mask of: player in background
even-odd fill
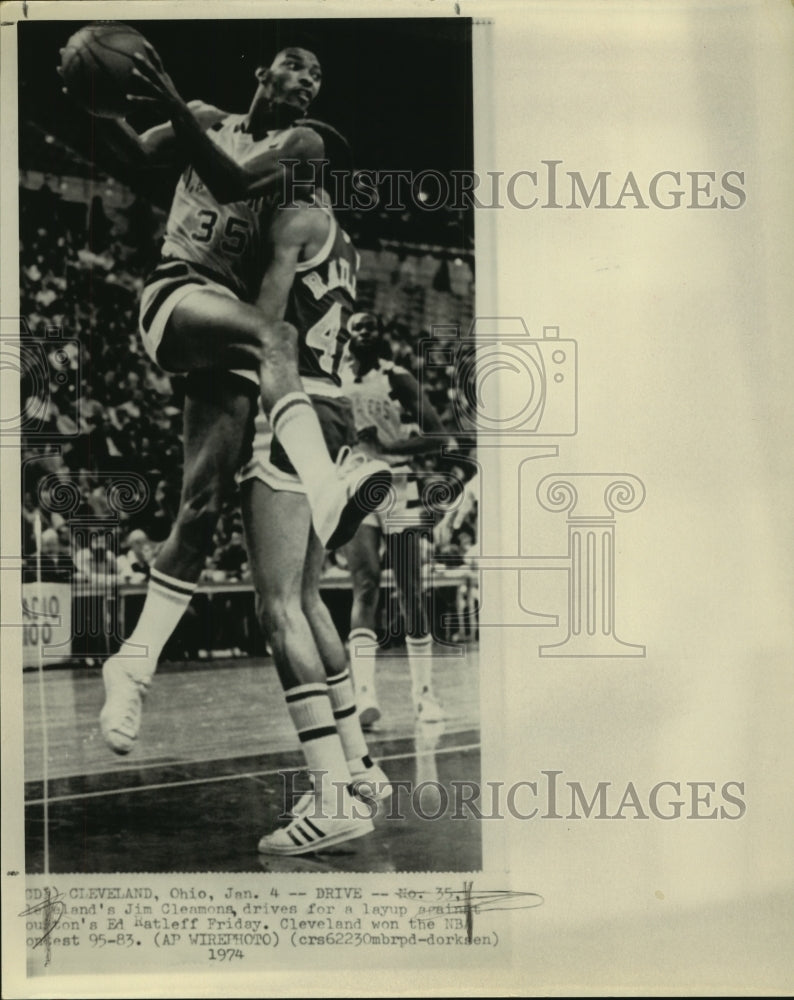
[[[377,639],[376,621],[381,581],[381,544],[385,542],[386,560],[393,571],[405,628],[415,714],[420,721],[441,721],[445,716],[432,687],[432,641],[423,594],[423,571],[430,553],[430,525],[419,494],[417,476],[411,465],[412,457],[439,452],[443,446],[454,442],[445,436],[440,418],[427,399],[422,399],[422,421],[432,436],[411,435],[407,422],[418,421],[421,389],[411,373],[382,356],[386,353],[379,317],[371,313],[360,313],[351,318],[349,347],[352,363],[346,368],[343,387],[353,406],[359,450],[371,457],[383,458],[392,465],[396,502],[390,511],[369,513],[344,551],[352,577],[353,597],[349,638],[350,657],[363,728],[373,728],[381,714],[375,686]]]
[[[434,533],[434,544],[443,550],[453,546],[457,547],[464,576],[456,591],[457,631],[450,637],[453,642],[465,641],[469,638],[475,639],[477,635],[477,621],[479,598],[479,575],[477,568],[478,547],[475,524],[479,502],[480,485],[479,472],[475,472],[465,483],[459,504],[445,514],[436,527]],[[459,468],[460,477],[464,479],[465,473]]]
[[[299,800],[287,825],[261,838],[259,852],[282,855],[303,854],[372,832],[371,810],[353,794],[364,785],[367,800],[385,798],[392,790],[382,770],[371,761],[356,710],[354,691],[344,648],[318,587],[325,553],[314,529],[304,485],[291,466],[261,409],[257,417],[252,459],[240,472],[242,512],[260,621],[269,639],[288,709],[313,779],[314,789]],[[312,396],[331,454],[346,450],[356,441],[351,404],[341,394],[339,370],[348,337],[347,320],[354,308],[359,255],[333,215],[320,188],[307,201],[279,209],[270,230],[271,262],[262,283],[258,306],[272,324],[285,319],[299,331],[297,363],[305,391]]]
[[[138,164],[181,159],[187,163],[174,195],[159,263],[144,285],[140,310],[140,330],[147,352],[166,372],[187,374],[184,410],[184,469],[180,508],[172,530],[153,564],[145,605],[133,633],[102,669],[107,697],[99,720],[105,741],[116,753],[129,753],[138,738],[142,704],[164,646],[192,599],[224,500],[250,444],[251,423],[258,396],[305,487],[318,537],[332,547],[352,532],[363,514],[358,483],[378,468],[338,468],[329,456],[314,408],[303,390],[294,362],[294,327],[268,322],[254,304],[266,263],[266,243],[274,196],[280,192],[285,159],[305,162],[323,155],[323,145],[315,131],[296,125],[320,90],[321,70],[315,54],[295,46],[280,51],[270,66],[256,68],[257,89],[246,115],[230,115],[201,103],[190,108],[181,98],[153,48],[147,44],[147,57],[136,56],[139,94],[129,96],[130,103],[153,102],[171,121],[140,136],[123,121],[108,122],[105,137],[114,150]]]

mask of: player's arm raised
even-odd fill
[[[97,119],[96,132],[108,148],[125,161],[137,167],[143,167],[174,164],[186,159],[171,122],[165,122],[139,134],[124,119]],[[228,113],[199,100],[189,101],[187,106],[203,131],[227,117]]]
[[[269,232],[269,263],[262,280],[256,304],[259,309],[272,324],[283,320],[296,271],[302,253],[306,248],[324,242],[330,222],[327,215],[319,209],[299,205],[276,210]]]
[[[126,163],[139,168],[177,163],[182,155],[172,122],[165,122],[140,134],[122,118],[108,118],[96,117],[95,122],[96,133],[100,142]],[[227,117],[228,113],[200,100],[192,100],[186,106],[203,131]],[[141,98],[137,97],[127,101],[131,106]],[[62,88],[63,94],[71,95],[65,84]],[[63,74],[60,65],[56,70],[62,78]]]
[[[303,163],[324,157],[324,145],[318,134],[308,126],[293,128],[280,148],[265,151],[244,166],[238,164],[212,141],[191,109],[180,96],[153,47],[145,43],[147,56],[135,54],[136,68],[133,73],[144,93],[127,95],[130,103],[147,102],[158,104],[170,120],[176,140],[210,192],[219,203],[224,204],[263,194],[279,187],[287,169],[281,161],[291,160]]]
[[[395,397],[406,412],[417,419],[421,416],[423,434],[388,445],[382,443],[380,451],[385,455],[394,454],[407,456],[425,454],[440,451],[443,446],[454,444],[454,439],[446,431],[437,412],[425,395],[415,377],[409,371],[392,371],[388,380]]]

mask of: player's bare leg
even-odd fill
[[[142,613],[131,636],[103,668],[106,699],[99,719],[105,743],[116,753],[128,754],[136,744],[141,722],[142,704],[161,654],[192,598],[216,527],[223,501],[229,492],[253,430],[251,422],[256,398],[256,373],[261,362],[263,318],[254,308],[208,289],[199,288],[180,299],[171,311],[157,356],[167,370],[188,372],[183,420],[183,481],[179,512],[169,536],[155,562]],[[243,378],[227,372],[233,368],[251,372],[250,389]]]
[[[107,699],[100,716],[101,731],[108,745],[117,753],[126,754],[134,748],[140,728],[142,701],[147,692],[164,647],[189,605],[211,544],[224,500],[229,496],[234,484],[234,475],[250,445],[252,409],[256,394],[256,386],[229,372],[205,372],[188,375],[183,417],[184,466],[180,507],[172,530],[153,564],[145,604],[133,632],[103,669]]]
[[[356,706],[356,696],[346,653],[330,613],[320,593],[320,583],[325,556],[323,546],[312,531],[306,556],[302,584],[302,606],[323,664],[336,725],[345,751],[354,789],[364,798],[380,801],[384,800],[391,794],[392,788],[383,770],[371,760]],[[295,808],[296,814],[301,808],[300,802]]]
[[[434,692],[432,642],[423,593],[423,571],[425,560],[424,548],[428,533],[418,528],[407,528],[401,532],[387,536],[387,542],[404,621],[414,706],[417,720],[428,722],[438,722],[444,719],[444,712]]]
[[[299,855],[370,833],[373,827],[367,808],[350,794],[351,774],[337,727],[326,680],[325,670],[302,606],[302,577],[311,527],[310,509],[304,497],[296,493],[276,491],[255,478],[241,485],[241,505],[251,568],[257,594],[257,609],[261,624],[268,636],[287,705],[315,784],[314,809],[297,815],[288,825],[260,839],[260,853]]]
[[[378,703],[375,678],[376,656],[378,646],[376,619],[379,600],[381,575],[380,546],[381,533],[379,527],[364,522],[344,550],[351,576],[353,598],[351,612],[351,620],[348,644],[361,725],[366,730],[372,729],[381,717],[381,711]]]

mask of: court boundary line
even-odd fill
[[[124,788],[80,793],[28,800],[24,803],[25,809],[34,806],[43,806],[46,802],[51,804],[120,795],[185,787],[202,784],[249,779],[256,781],[261,778],[275,776],[286,771],[305,770],[305,768],[266,769],[259,771],[233,772],[234,773]],[[378,762],[415,758],[432,754],[438,756],[456,751],[467,751],[481,748],[481,742],[441,748],[437,750],[417,751],[395,754],[374,758]]]
[[[129,767],[120,760],[113,766],[98,770],[72,772],[50,776],[50,782],[64,781],[76,778],[89,778],[111,774],[132,774],[139,770],[156,768],[183,767],[199,764],[205,764],[236,759],[236,756],[220,756],[183,758],[155,759],[148,761],[129,761]],[[479,721],[474,724],[462,724],[460,729],[445,728],[443,736],[454,736],[480,729]],[[385,733],[376,733],[364,734],[376,737],[383,736],[383,742],[393,742],[413,738],[413,730],[402,735],[389,735]],[[297,741],[294,747],[280,748],[278,752],[300,752],[301,744]],[[41,777],[24,778],[24,786],[43,781]],[[261,756],[264,751],[256,750],[251,753],[237,755],[241,757]]]

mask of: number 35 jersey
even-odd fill
[[[333,382],[338,387],[341,383],[339,371],[348,340],[347,322],[354,311],[359,257],[348,235],[337,223],[330,209],[322,208],[329,220],[329,230],[323,246],[312,258],[298,263],[285,313],[285,320],[297,328],[299,339],[298,370],[302,377]]]
[[[271,198],[262,196],[223,205],[216,201],[193,168],[188,165],[177,184],[168,220],[162,250],[162,257],[189,261],[200,272],[229,288],[243,301],[253,302],[256,298],[267,261],[265,255],[265,235],[271,219]],[[207,135],[217,146],[243,168],[264,151],[281,149],[291,129],[271,130],[258,140],[244,129],[244,115],[231,115],[208,129]]]

